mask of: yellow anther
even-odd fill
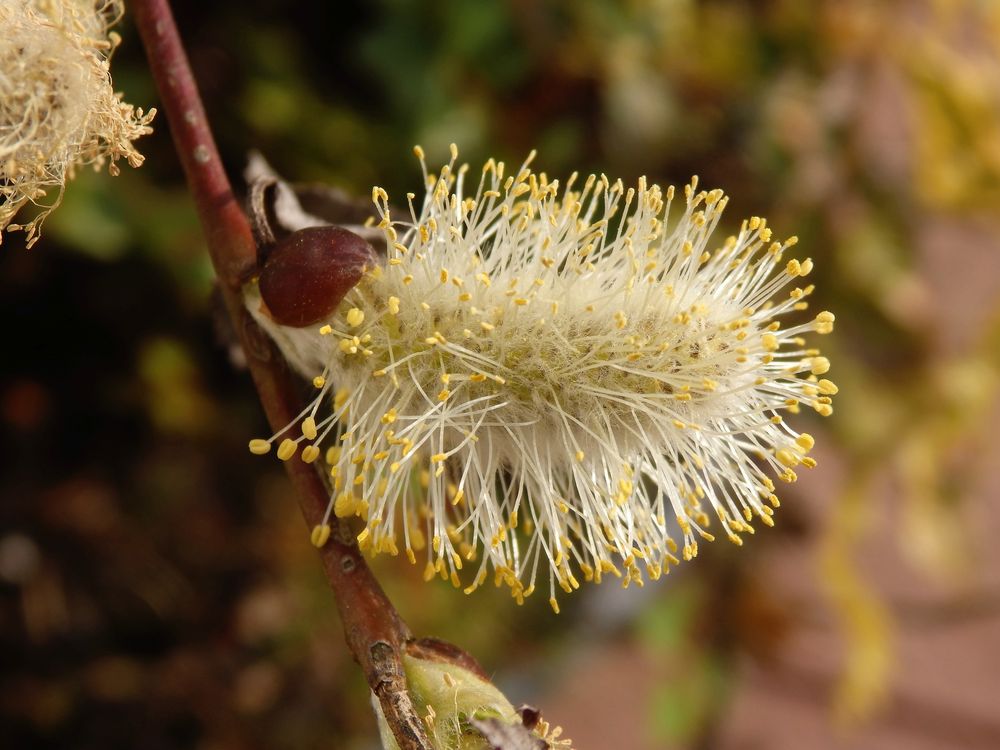
[[[555,597],[551,597],[549,600],[549,603],[555,614],[560,614],[560,609],[558,603]]]
[[[831,365],[828,358],[821,356],[811,358],[810,363],[810,371],[815,375],[822,375],[829,371]]]
[[[270,452],[271,448],[271,443],[267,440],[257,438],[259,439],[253,439],[249,441],[249,448],[250,452],[256,455],[264,455]]]
[[[326,383],[326,379],[322,376],[315,376],[312,382],[315,388],[320,389],[324,387]]]
[[[611,573],[616,576],[620,578],[622,574],[616,566],[609,560],[601,560],[600,565],[601,571],[607,573]]]
[[[395,406],[383,414],[381,418],[381,423],[387,425],[392,423],[396,420],[398,415]]]
[[[764,333],[761,338],[762,347],[767,351],[775,351],[780,347],[776,336],[772,333]]]
[[[820,393],[829,396],[836,395],[839,390],[835,383],[827,379],[820,379],[817,384]]]
[[[796,277],[801,275],[802,267],[798,260],[794,259],[787,262],[786,268],[786,272],[789,276]]]
[[[315,547],[320,548],[324,546],[330,538],[331,532],[331,527],[327,524],[320,525],[316,525],[312,530],[311,535],[311,542]]]
[[[800,457],[795,453],[788,449],[782,449],[775,452],[775,457],[779,463],[788,468],[796,467],[801,461]]]
[[[492,324],[485,321],[481,321],[480,324],[481,328],[486,331],[491,331],[496,327]]]
[[[320,335],[325,336],[331,334],[333,330],[331,326],[327,324],[320,327],[319,331]]]
[[[578,462],[582,462],[584,459],[585,455],[583,451],[581,450],[577,450],[575,454],[575,457]]]
[[[444,461],[447,457],[446,453],[437,453],[432,455],[430,459],[432,463],[439,463]]]
[[[813,403],[813,407],[816,412],[822,416],[826,417],[832,415],[833,411],[832,406],[828,404],[824,404],[817,401]]]
[[[294,456],[297,451],[298,445],[296,441],[295,441],[286,437],[279,446],[277,453],[278,458],[283,461],[287,460]]]
[[[320,456],[320,449],[315,445],[309,445],[304,448],[301,455],[301,460],[306,463],[312,463]]]
[[[399,313],[400,307],[400,302],[399,298],[394,296],[389,296],[387,303],[387,308],[390,314],[395,315]]]
[[[439,401],[444,401],[448,399],[452,392],[446,388],[439,392],[437,397]]]
[[[834,327],[835,316],[831,312],[825,311],[818,314],[815,319],[813,325],[814,330],[820,334],[828,334],[832,332]]]
[[[356,499],[350,491],[345,491],[337,495],[334,504],[334,514],[339,518],[347,518],[354,515],[356,507]]]
[[[305,438],[309,440],[314,440],[317,435],[317,428],[315,420],[312,416],[309,416],[304,419],[301,426],[302,433]]]
[[[350,309],[345,316],[347,322],[349,326],[354,327],[360,326],[364,320],[365,316],[364,312],[360,309],[355,307]]]
[[[787,468],[786,470],[779,475],[779,479],[787,483],[794,483],[797,479],[797,475],[791,468]]]
[[[814,437],[807,433],[802,433],[796,438],[795,442],[800,449],[804,452],[809,452],[814,447],[815,443]]]

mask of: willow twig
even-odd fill
[[[280,354],[244,309],[241,286],[256,270],[257,251],[246,215],[238,205],[223,167],[167,0],[135,0],[132,8],[175,143],[203,227],[225,305],[246,355],[252,377],[269,423],[276,432],[291,422],[302,411],[296,383]],[[408,693],[400,655],[412,636],[361,555],[349,530],[342,525],[319,551],[323,567],[335,595],[348,646],[362,668],[401,750],[433,750]],[[314,468],[300,461],[286,461],[286,467],[297,494],[301,511],[310,528],[321,523],[328,503],[328,491]]]

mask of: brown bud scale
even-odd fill
[[[279,324],[292,327],[303,327],[317,323],[333,313],[349,290],[358,283],[366,270],[374,267],[379,260],[372,246],[357,234],[337,226],[320,226],[299,230],[278,242],[269,253],[259,276],[260,293],[272,318]]]

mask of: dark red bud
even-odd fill
[[[282,326],[301,327],[311,325],[329,316],[338,306],[348,291],[357,284],[366,269],[371,269],[379,262],[373,247],[358,235],[340,227],[321,226],[298,230],[280,241],[270,250],[259,277],[260,293],[273,319]]]

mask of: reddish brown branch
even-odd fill
[[[196,204],[229,315],[236,325],[262,405],[273,429],[284,428],[300,411],[300,398],[290,372],[267,336],[256,326],[242,304],[241,284],[255,270],[256,250],[248,221],[236,200],[221,161],[167,0],[135,0],[132,7],[193,198]],[[402,750],[432,750],[408,694],[400,656],[411,635],[360,554],[349,529],[341,526],[320,552],[323,568],[333,589],[349,646],[379,701]],[[285,463],[298,496],[301,510],[309,527],[321,523],[328,501],[328,491],[313,467],[295,459]]]

